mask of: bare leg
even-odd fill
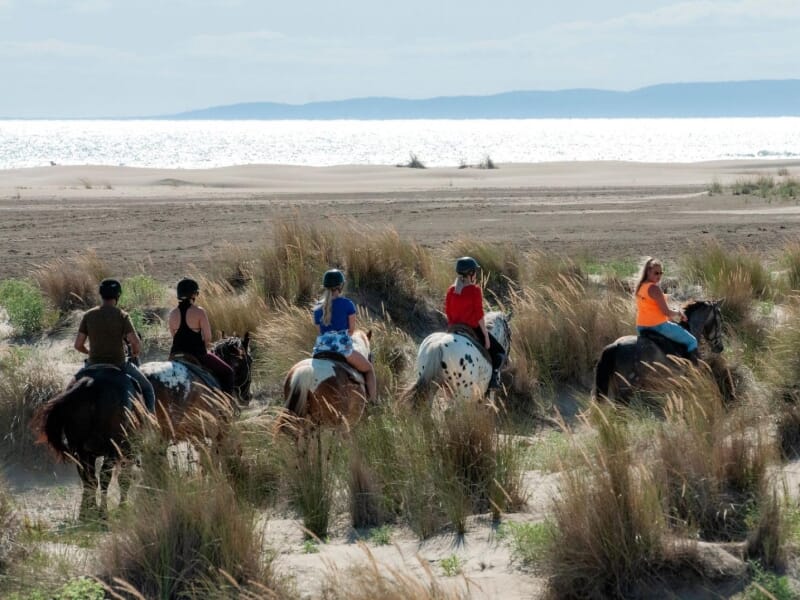
[[[372,364],[362,355],[358,351],[353,351],[350,355],[346,357],[348,363],[364,375],[367,392],[367,400],[373,403],[376,399],[376,380],[374,370]]]

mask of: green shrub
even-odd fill
[[[161,307],[164,301],[166,290],[162,284],[151,277],[147,275],[141,274],[125,279],[122,283],[123,292],[119,300],[120,307],[129,311],[136,308],[144,308]]]
[[[533,565],[541,562],[545,559],[548,548],[555,533],[553,524],[547,521],[535,523],[518,523],[512,522],[504,523],[500,530],[500,537],[509,540],[512,558],[519,561],[525,565]]]
[[[19,334],[27,336],[40,332],[45,324],[46,316],[45,302],[41,290],[28,281],[16,279],[10,279],[0,282],[0,305],[5,309],[10,323]]]
[[[750,568],[753,576],[751,582],[744,591],[744,596],[745,600],[796,600],[798,596],[791,584],[788,577],[765,571],[757,561],[750,562]]]

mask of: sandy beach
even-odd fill
[[[635,258],[653,252],[666,257],[677,255],[688,242],[710,235],[727,244],[741,245],[767,254],[797,230],[800,208],[795,200],[765,199],[755,195],[707,194],[712,182],[725,186],[767,175],[777,179],[800,176],[800,161],[751,161],[672,164],[605,162],[574,162],[502,165],[496,170],[445,168],[415,169],[386,166],[298,167],[274,165],[253,165],[204,170],[168,170],[91,166],[58,166],[1,171],[0,177],[0,278],[24,275],[35,265],[92,247],[121,277],[144,270],[167,281],[185,273],[191,264],[202,270],[215,252],[229,244],[250,248],[271,241],[273,221],[298,216],[312,223],[339,216],[374,226],[392,225],[402,235],[433,247],[463,237],[512,242],[528,247],[601,259]]]

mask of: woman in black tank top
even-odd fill
[[[200,331],[195,331],[190,328],[186,321],[186,315],[187,311],[192,305],[191,299],[182,299],[178,306],[181,317],[180,325],[174,335],[170,354],[185,353],[200,359],[207,353],[205,344]]]

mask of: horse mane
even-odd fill
[[[682,310],[688,315],[700,308],[712,304],[712,302],[705,300],[690,299],[682,305]]]

